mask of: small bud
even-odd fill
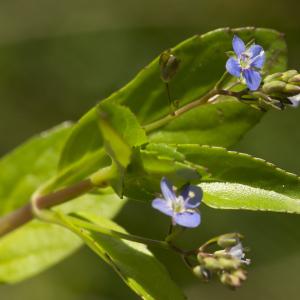
[[[274,80],[280,80],[282,75],[284,74],[281,72],[277,72],[279,73],[276,73],[269,75],[264,78],[264,82],[266,83]]]
[[[281,81],[275,80],[263,84],[262,89],[264,93],[269,94],[275,93],[278,92],[282,92],[284,89],[286,85],[286,83]]]
[[[211,279],[211,272],[203,267],[199,265],[193,268],[193,272],[198,278],[202,280],[207,281]]]
[[[238,269],[240,267],[241,263],[241,261],[237,259],[233,258],[228,258],[223,257],[219,258],[219,263],[222,269],[229,270]]]
[[[298,74],[296,75],[291,78],[290,78],[288,82],[291,83],[300,83],[300,74]]]
[[[235,55],[235,52],[233,51],[226,51],[225,54],[229,57],[231,57]]]
[[[169,50],[162,53],[159,60],[159,64],[161,69],[161,79],[165,82],[167,83],[171,81],[171,80],[174,76],[179,68],[180,60],[173,55],[170,50]]]
[[[240,280],[245,281],[247,279],[246,272],[246,271],[242,269],[239,269],[237,270],[233,272],[232,271],[232,275],[233,275],[239,278]]]
[[[284,82],[288,82],[291,78],[298,74],[299,73],[295,70],[289,70],[287,71],[282,74],[282,78],[281,78]]]
[[[215,251],[214,254],[215,257],[229,257],[229,255],[227,251],[225,250],[217,250],[219,251]]]
[[[205,258],[204,258],[203,262],[205,266],[205,268],[210,269],[208,270],[215,271],[221,269],[222,267],[218,259],[217,259],[213,257],[207,257]]]
[[[236,288],[240,286],[241,285],[241,281],[240,278],[230,273],[225,272],[223,273],[222,273],[220,277],[220,281],[225,285],[229,286],[230,287]]]
[[[238,244],[240,236],[236,233],[228,233],[230,234],[225,234],[220,236],[217,241],[217,243],[220,247],[225,248],[232,247]]]
[[[293,94],[297,94],[300,93],[300,87],[292,84],[286,84],[286,85],[283,91],[287,93]]]

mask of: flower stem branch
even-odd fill
[[[244,95],[248,93],[247,89],[240,92],[236,92],[228,90],[216,89],[212,89],[211,91],[206,94],[202,97],[198,99],[183,106],[177,110],[170,114],[158,120],[144,126],[144,130],[148,133],[162,127],[166,125],[171,121],[177,118],[183,114],[187,112],[196,107],[207,104],[209,100],[216,96],[221,95],[223,95],[233,97],[239,99]]]
[[[67,216],[67,218],[70,222],[76,226],[106,235],[116,238],[121,239],[123,239],[148,245],[149,246],[157,246],[161,248],[168,249],[168,250],[173,249],[167,242],[143,237],[126,233],[124,233],[117,231],[95,224],[70,216]]]

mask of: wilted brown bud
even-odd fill
[[[170,50],[166,50],[168,51],[163,52],[160,57],[159,62],[160,67],[161,71],[161,78],[164,82],[169,83],[176,73],[179,67],[180,61],[176,56],[172,54]]]

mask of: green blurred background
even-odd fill
[[[195,34],[202,33],[220,27],[258,26],[275,28],[285,33],[289,48],[289,67],[299,69],[300,59],[300,34],[299,15],[300,3],[294,0],[254,0],[250,1],[226,0],[192,0],[188,1],[146,0],[142,1],[132,0],[123,1],[109,0],[0,0],[0,155],[4,154],[32,135],[66,120],[76,120],[99,100],[107,96],[130,80],[140,69],[162,51]],[[253,261],[249,274],[249,279],[240,290],[233,292],[216,283],[204,284],[197,281],[184,267],[178,257],[153,249],[158,257],[167,264],[172,276],[185,291],[190,299],[285,299],[299,299],[300,283],[300,216],[269,213],[222,211],[210,209],[202,206],[203,225],[198,229],[188,233],[181,242],[193,246],[211,236],[230,231],[240,231],[247,236],[246,244],[252,249],[250,255]],[[113,271],[85,248],[58,265],[36,277],[16,285],[0,287],[0,300],[54,300],[137,299]],[[300,135],[298,131],[300,123],[300,109],[282,112],[271,112],[263,120],[235,149],[259,156],[293,172],[300,173]],[[132,202],[127,204],[116,220],[133,233],[160,238],[167,229],[168,220],[144,204]]]

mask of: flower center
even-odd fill
[[[175,213],[179,213],[185,211],[185,202],[182,196],[178,196],[177,198],[176,196],[176,200],[172,202],[172,209]]]
[[[245,53],[242,53],[239,59],[239,63],[241,68],[244,69],[248,69],[250,67],[251,61],[251,57],[248,53],[244,52]]]

